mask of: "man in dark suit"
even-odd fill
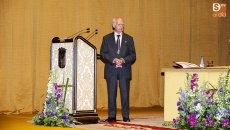
[[[136,59],[136,55],[133,37],[125,33],[124,32],[124,24],[122,18],[114,18],[112,22],[113,32],[104,36],[103,38],[101,47],[100,52],[102,59],[103,60],[105,64],[104,73],[104,78],[106,79],[108,95],[108,119],[105,121],[111,122],[116,121],[116,109],[117,85],[119,83],[121,99],[122,113],[123,121],[126,122],[130,122],[129,114],[130,110],[129,106],[129,96],[131,75],[132,74],[131,70],[131,66],[132,64]]]

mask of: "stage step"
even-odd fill
[[[98,114],[94,111],[77,111],[77,112],[72,114],[73,117],[79,122],[83,124],[97,124],[100,119],[98,116]]]

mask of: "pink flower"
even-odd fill
[[[53,83],[55,90],[59,89],[58,88],[58,84],[57,83]]]
[[[188,123],[189,122],[191,126],[196,126],[197,124],[197,122],[195,114],[190,114],[188,119]]]
[[[194,74],[193,73],[192,78],[190,82],[191,85],[190,86],[192,90],[199,85],[197,83],[198,79],[198,75],[196,74]]]

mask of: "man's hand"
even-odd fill
[[[116,58],[112,61],[116,64],[116,68],[121,67],[122,69],[122,64],[125,62],[123,58],[117,59],[119,58]]]

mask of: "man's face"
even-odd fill
[[[122,19],[120,18],[119,17],[116,21],[115,27],[115,31],[118,33],[121,33],[122,32],[124,28],[124,24]]]

